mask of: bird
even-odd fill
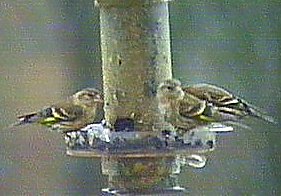
[[[180,129],[189,130],[201,125],[207,125],[211,123],[220,123],[224,122],[232,124],[247,116],[258,118],[271,123],[275,123],[275,120],[260,109],[255,106],[236,96],[223,88],[213,85],[204,83],[184,86],[182,86],[180,81],[176,79],[168,79],[161,83],[160,84],[157,89],[157,97],[158,99],[160,112],[164,115],[165,120],[170,123],[175,127]]]
[[[98,113],[102,110],[103,106],[103,99],[102,95],[98,89],[92,88],[86,88],[77,92],[63,101],[44,108],[38,111],[23,115],[18,116],[18,121],[13,125],[16,126],[34,123],[38,123],[45,126],[49,127],[53,130],[57,130],[61,131],[65,133],[78,130],[92,123],[96,120]]]

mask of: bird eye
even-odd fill
[[[166,88],[171,91],[171,90],[175,89],[173,87],[169,86]]]
[[[85,94],[84,97],[85,99],[89,100],[93,98],[93,95],[91,94]]]

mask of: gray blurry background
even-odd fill
[[[83,193],[97,195],[101,189],[107,186],[106,177],[102,176],[99,160],[73,158],[65,155],[65,145],[61,135],[36,125],[19,128],[13,131],[7,128],[15,120],[17,115],[35,110],[60,100],[86,86],[102,87],[101,58],[99,42],[99,17],[98,8],[93,8],[93,1],[71,0],[16,0],[12,1],[2,0],[0,4],[0,120],[0,193],[5,195],[38,194],[50,195]],[[218,137],[218,148],[208,156],[209,161],[204,169],[196,170],[186,167],[180,176],[180,184],[188,189],[191,195],[263,195],[280,195],[281,187],[280,157],[281,85],[281,51],[281,2],[276,0],[198,1],[177,0],[170,3],[171,38],[174,76],[186,83],[206,82],[222,86],[228,89],[267,111],[279,121],[279,126],[248,119],[247,124],[251,126],[252,130],[237,128],[234,134]]]

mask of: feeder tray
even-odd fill
[[[213,124],[206,126],[202,126],[191,130],[179,137],[176,132],[163,131],[159,132],[148,132],[130,131],[120,132],[113,131],[101,124],[92,124],[78,131],[66,133],[65,138],[67,146],[67,154],[71,156],[84,157],[97,157],[111,156],[131,158],[152,157],[172,157],[176,154],[186,156],[194,154],[206,153],[215,149],[216,137],[219,132],[230,132],[234,128],[220,124]]]

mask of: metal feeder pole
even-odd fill
[[[168,0],[97,0],[96,2],[100,8],[101,49],[102,53],[103,82],[105,101],[105,119],[110,125],[115,126],[117,122],[123,128],[127,126],[126,123],[132,121],[134,125],[134,130],[141,131],[151,131],[157,129],[157,125],[160,125],[163,120],[159,112],[157,101],[155,96],[157,87],[161,81],[172,77],[170,43],[169,21]]]

